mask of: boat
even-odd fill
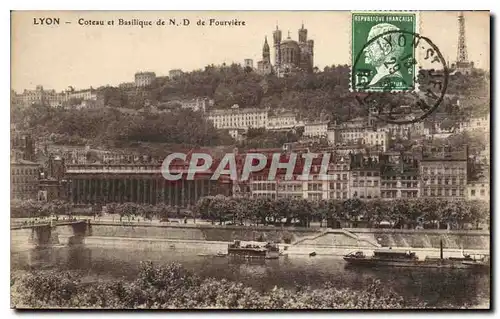
[[[439,258],[427,256],[420,267],[439,268],[469,269],[483,270],[490,269],[489,256],[484,256],[482,255],[477,258],[470,255],[462,252],[462,257],[453,257],[443,258],[443,242],[444,241],[440,240],[440,256]]]
[[[418,261],[418,257],[416,256],[414,252],[408,251],[397,250],[387,249],[378,249],[373,251],[373,256],[368,256],[363,253],[365,252],[359,251],[353,252],[348,254],[343,257],[344,260],[353,265],[364,266],[393,266],[406,267],[414,265]]]
[[[218,257],[225,257],[228,255],[224,253],[219,251],[215,256]]]
[[[353,265],[375,267],[381,266],[404,267],[433,268],[464,269],[469,269],[484,270],[490,268],[489,256],[483,256],[479,258],[473,258],[469,255],[463,254],[463,257],[453,257],[443,258],[443,251],[442,240],[440,246],[440,257],[427,257],[423,260],[419,260],[415,253],[408,250],[379,249],[373,251],[373,256],[367,256],[361,251],[353,252],[344,256],[344,260]]]
[[[254,258],[277,259],[280,255],[279,247],[275,244],[268,243],[263,246],[256,244],[251,244],[249,243],[245,245],[238,240],[233,243],[228,245],[228,257]]]

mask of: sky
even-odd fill
[[[308,39],[314,39],[314,65],[321,69],[331,64],[350,64],[350,34],[351,28],[350,11],[192,11],[186,12],[174,11],[17,11],[11,15],[11,88],[19,92],[42,84],[47,89],[63,90],[71,86],[77,89],[132,82],[136,71],[154,71],[158,76],[167,75],[170,69],[190,70],[204,68],[207,64],[242,63],[245,58],[253,59],[255,67],[262,55],[262,47],[266,35],[271,47],[271,56],[273,62],[272,33],[278,24],[285,39],[290,31],[291,39],[298,40],[298,30],[303,22],[308,32]],[[458,25],[457,20],[458,12],[448,11],[430,12],[419,13],[419,33],[431,39],[441,51],[445,59],[453,62],[457,57]],[[489,12],[465,12],[467,46],[469,59],[478,67],[489,70],[490,60],[490,21]],[[197,26],[198,18],[207,22],[211,19],[245,21],[245,26]],[[126,20],[138,19],[153,21],[153,26],[141,28],[137,26],[118,26],[119,18]],[[115,20],[115,26],[83,26],[78,24],[78,19],[93,20]],[[167,21],[172,18],[177,20],[190,19],[190,26],[156,26],[158,18]],[[40,18],[55,17],[60,18],[60,25],[41,25]]]

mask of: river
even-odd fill
[[[164,251],[148,250],[144,247],[132,248],[103,247],[96,245],[85,245],[69,247],[60,245],[49,248],[33,248],[20,251],[15,249],[11,254],[11,267],[13,271],[20,270],[41,269],[76,270],[84,272],[86,280],[107,280],[115,278],[134,279],[141,261],[150,260],[156,263],[164,263],[177,262],[203,277],[225,278],[242,282],[260,290],[268,290],[275,286],[289,288],[304,286],[318,287],[328,281],[340,288],[349,287],[355,289],[362,289],[374,279],[378,279],[386,286],[390,286],[397,292],[408,298],[424,301],[430,306],[439,307],[445,305],[461,306],[466,302],[470,304],[484,304],[485,300],[489,300],[490,274],[472,272],[465,270],[383,268],[375,269],[359,269],[348,267],[340,257],[322,256],[293,256],[283,257],[277,260],[267,260],[248,262],[242,261],[236,262],[225,257],[201,256],[193,249],[188,250],[173,248]]]

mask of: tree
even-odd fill
[[[299,209],[298,214],[297,214],[300,221],[301,226],[306,227],[310,227],[310,221],[313,211],[313,207],[312,202],[306,199],[299,199],[297,203],[297,208]]]
[[[315,203],[313,209],[314,213],[314,217],[320,221],[320,227],[323,227],[323,221],[327,219],[328,217],[329,210],[328,201],[322,199],[316,202]]]
[[[216,195],[210,203],[209,209],[210,211],[210,215],[219,220],[219,225],[222,225],[223,223],[226,219],[228,215],[231,215],[231,212],[234,210],[232,206],[233,202],[228,198],[223,195]]]
[[[213,198],[212,196],[207,196],[199,199],[195,205],[193,209],[196,215],[200,216],[200,217],[205,219],[209,219],[213,222],[212,216],[210,214],[210,205]]]
[[[361,214],[364,210],[363,208],[365,204],[360,199],[356,198],[352,199],[347,199],[343,204],[343,219],[349,220],[352,221],[358,221]]]

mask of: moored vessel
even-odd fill
[[[443,258],[443,248],[441,240],[440,249],[440,257],[427,257],[423,260],[419,260],[415,253],[408,250],[402,250],[382,249],[374,250],[372,256],[365,255],[362,251],[353,252],[344,256],[344,260],[353,265],[375,267],[381,266],[402,267],[436,268],[485,270],[490,268],[489,256],[481,256],[478,258],[474,258],[469,255],[463,254],[463,257],[453,257]]]
[[[262,246],[257,244],[248,243],[243,245],[238,239],[233,243],[228,245],[228,257],[253,258],[276,259],[280,257],[279,247],[275,244],[268,243]]]

